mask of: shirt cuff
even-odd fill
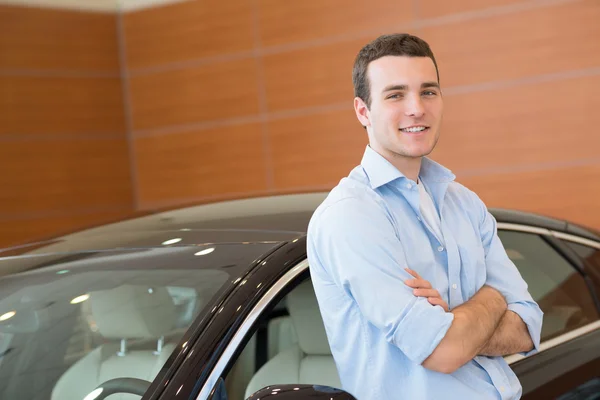
[[[400,323],[392,338],[393,342],[409,359],[418,364],[422,364],[434,351],[446,334],[452,323],[454,318],[454,314],[445,312],[440,306],[433,306],[427,302],[425,298],[417,298],[416,301]]]
[[[528,356],[539,351],[541,331],[543,313],[537,306],[521,303],[509,303],[507,309],[519,315],[526,325],[534,346],[534,348],[527,352],[518,353],[524,356]]]

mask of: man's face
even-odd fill
[[[443,110],[443,103],[435,66],[432,60],[427,57],[387,56],[371,62],[366,73],[370,82],[371,104],[369,109],[364,108],[360,110],[361,99],[355,99],[355,108],[360,121],[367,127],[371,147],[385,157],[418,158],[429,154],[434,148],[438,139]]]

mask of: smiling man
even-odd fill
[[[501,356],[536,351],[539,345],[543,313],[528,292],[526,284],[507,255],[497,235],[496,222],[477,195],[455,181],[455,176],[447,169],[428,158],[439,138],[443,111],[443,99],[436,60],[428,44],[418,37],[406,34],[384,35],[365,46],[356,57],[353,72],[355,114],[367,133],[369,142],[360,164],[334,188],[312,217],[308,233],[308,254],[312,279],[334,359],[344,388],[360,400],[411,399],[518,399],[522,392],[519,380]]]

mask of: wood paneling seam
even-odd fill
[[[165,207],[176,206],[179,208],[184,208],[188,205],[197,205],[209,203],[216,201],[224,201],[234,199],[250,198],[254,197],[271,196],[275,193],[271,190],[256,190],[258,191],[236,192],[228,192],[207,196],[199,196],[195,197],[171,199],[160,201],[147,202],[143,205],[142,210],[156,209],[160,209]],[[292,194],[300,192],[317,192],[330,190],[336,183],[331,184],[297,187],[289,189],[278,189],[276,193],[279,195],[284,194]]]
[[[42,77],[65,78],[87,78],[110,79],[119,78],[120,76],[119,72],[97,71],[69,70],[65,70],[23,69],[6,69],[0,68],[0,76],[15,77]]]
[[[128,150],[128,159],[129,163],[133,208],[134,211],[138,210],[139,204],[139,189],[138,184],[137,161],[135,150],[135,141],[133,131],[133,123],[131,97],[130,89],[129,72],[127,66],[127,51],[123,16],[121,12],[116,13],[117,25],[117,36],[119,52],[119,58],[124,114],[126,129],[126,134]]]
[[[476,169],[453,170],[457,177],[458,182],[465,178],[500,175],[524,172],[539,172],[576,167],[593,166],[600,165],[600,158],[584,160],[574,160],[562,162],[531,164],[524,164],[515,166],[494,168]],[[271,195],[274,193],[270,190],[262,191],[236,192],[229,192],[217,194],[209,196],[203,196],[184,198],[170,199],[162,201],[146,202],[141,208],[142,210],[155,209],[159,209],[164,207],[175,206],[185,207],[194,204],[199,204],[230,199],[236,199],[250,197],[258,197],[264,195]],[[337,182],[337,180],[328,184],[305,186],[300,186],[282,189],[277,190],[277,194],[286,194],[323,191],[329,191]],[[357,158],[357,164],[361,161]]]
[[[31,220],[58,217],[69,217],[91,215],[104,212],[117,212],[124,211],[131,212],[131,204],[123,204],[116,206],[97,207],[75,208],[65,209],[61,210],[59,209],[50,211],[38,212],[17,213],[13,212],[9,214],[4,214],[0,213],[0,221],[5,222],[19,220]]]
[[[118,133],[114,132],[110,133],[99,133],[81,132],[79,133],[68,133],[64,134],[56,133],[47,134],[41,133],[16,133],[0,134],[0,142],[48,141],[56,141],[91,140],[118,140],[123,138],[123,133]]]
[[[263,146],[263,156],[265,171],[266,186],[268,191],[274,190],[275,186],[271,144],[270,143],[270,134],[268,124],[268,118],[269,112],[268,108],[265,77],[265,73],[262,56],[259,55],[261,50],[261,45],[259,14],[257,0],[253,0],[252,6],[254,46],[255,56],[254,56],[256,68],[257,99],[259,106],[260,118]]]
[[[385,29],[381,28],[367,30],[340,35],[331,36],[312,40],[265,47],[261,47],[258,51],[245,51],[207,57],[202,57],[190,60],[156,65],[132,69],[130,72],[131,76],[145,75],[175,70],[185,69],[203,65],[226,61],[232,61],[254,57],[258,57],[318,47],[370,37],[385,30],[397,32],[402,31],[410,31],[424,27],[438,26],[458,22],[465,22],[485,18],[499,14],[508,15],[530,10],[547,8],[564,4],[583,2],[587,0],[531,0],[522,3],[490,7],[482,10],[462,12],[445,16],[418,20],[398,26],[390,26]]]
[[[134,130],[133,134],[134,138],[157,136],[181,133],[251,123],[262,122],[265,118],[267,122],[336,111],[352,110],[351,98],[347,101],[322,106],[299,108],[268,113],[264,114],[199,122],[195,123],[161,127],[152,129]],[[600,66],[581,70],[569,71],[515,79],[489,82],[479,84],[455,86],[443,89],[444,96],[453,96],[520,86],[586,77],[600,76]]]
[[[537,172],[571,168],[574,167],[580,167],[600,165],[600,157],[594,157],[596,158],[580,159],[566,160],[547,162],[516,164],[512,164],[504,166],[477,168],[460,170],[458,169],[452,171],[460,178],[482,176],[487,176],[519,173],[528,172]]]

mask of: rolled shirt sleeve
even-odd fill
[[[487,279],[486,284],[496,289],[504,296],[510,310],[519,315],[526,325],[534,345],[534,349],[522,354],[527,355],[536,353],[539,349],[543,316],[543,312],[528,291],[528,286],[515,265],[508,256],[504,247],[497,234],[497,224],[495,219],[478,196],[473,193],[480,216],[480,233],[485,254]]]
[[[408,268],[402,244],[399,240],[390,217],[379,206],[367,207],[355,198],[346,198],[326,207],[309,227],[309,236],[313,237],[309,245],[309,258],[317,257],[331,279],[355,301],[365,319],[384,333],[386,340],[397,347],[413,362],[420,364],[433,352],[445,335],[452,323],[454,317],[452,313],[445,312],[442,307],[431,305],[425,298],[413,296],[412,289],[403,282],[413,277],[403,268]]]

